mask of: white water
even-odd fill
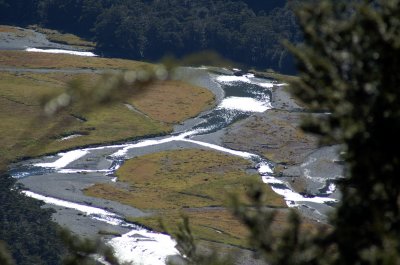
[[[72,139],[83,136],[82,134],[75,134],[71,135],[64,137],[58,140],[60,141],[64,141]]]
[[[278,194],[282,196],[283,196],[289,207],[293,207],[293,202],[310,202],[322,204],[322,203],[333,202],[337,202],[337,200],[332,198],[322,197],[317,197],[319,196],[313,197],[305,197],[297,193],[296,193],[289,189],[282,189],[276,188],[272,186],[272,189]],[[270,184],[272,183],[265,182],[265,183]]]
[[[171,237],[167,235],[151,232],[147,230],[135,227],[132,231],[120,237],[114,238],[108,242],[115,250],[117,257],[124,262],[133,262],[141,264],[161,265],[165,264],[165,259],[170,255],[180,254],[175,247],[176,242]],[[111,156],[119,157],[124,156],[130,149],[146,147],[173,141],[179,141],[191,143],[218,151],[237,156],[251,160],[262,160],[259,156],[246,152],[234,150],[217,145],[186,138],[199,132],[202,130],[194,130],[179,135],[157,140],[145,140],[132,144],[120,145],[121,149]],[[26,195],[43,201],[46,203],[73,209],[83,212],[92,218],[98,220],[114,225],[120,225],[123,223],[122,218],[105,210],[93,207],[65,201],[40,195],[25,190]],[[116,170],[105,169],[99,170],[84,170],[60,168],[61,165],[67,166],[71,162],[87,154],[90,150],[94,150],[99,148],[93,148],[62,153],[60,159],[52,163],[35,164],[40,165],[53,166],[58,169],[58,172],[65,173],[90,172],[105,172],[110,173]],[[278,194],[283,196],[289,207],[298,207],[300,202],[312,202],[316,203],[337,202],[333,199],[324,197],[315,197],[311,198],[305,197],[287,188],[277,188],[272,186],[272,189]],[[264,183],[269,184],[284,184],[283,182],[270,175],[273,171],[267,162],[260,162],[257,167]],[[112,181],[118,181],[115,177]]]
[[[321,203],[337,201],[331,198],[319,197],[308,198],[292,191],[280,180],[270,175],[273,171],[267,162],[257,155],[242,151],[234,150],[217,145],[190,139],[191,136],[207,132],[209,128],[201,128],[203,129],[192,130],[178,135],[157,139],[142,140],[137,142],[119,145],[114,145],[77,150],[59,154],[60,158],[54,162],[48,163],[37,163],[35,166],[54,168],[57,172],[69,174],[82,172],[87,173],[101,173],[108,174],[114,172],[118,169],[119,164],[112,168],[95,170],[81,169],[70,169],[66,168],[69,164],[81,158],[93,150],[97,150],[109,148],[116,149],[110,156],[116,159],[126,158],[128,151],[137,148],[142,148],[150,146],[154,146],[174,141],[179,142],[185,142],[208,148],[247,159],[257,163],[257,169],[262,178],[263,182],[271,185],[273,190],[284,197],[289,207],[295,207],[299,206],[301,202],[308,202]],[[115,248],[118,257],[123,261],[147,264],[165,264],[165,258],[169,255],[173,255],[178,253],[175,247],[175,243],[169,236],[157,233],[153,233],[144,229],[132,226],[133,230],[121,237],[115,238],[108,243]],[[222,100],[217,109],[236,110],[240,112],[247,112],[251,113],[264,111],[271,108],[271,106],[265,94],[255,93],[256,98],[244,97],[229,97]],[[121,225],[122,219],[118,216],[112,213],[97,208],[59,200],[28,192],[26,192],[27,195],[41,200],[47,203],[78,210],[84,212],[92,218],[112,224]],[[228,83],[243,82],[267,88],[274,86],[269,82],[261,82],[252,75],[238,76],[220,76],[215,79],[221,83]],[[118,181],[114,177],[111,181]]]
[[[113,225],[121,225],[122,222],[120,218],[115,214],[102,209],[89,206],[71,202],[49,197],[34,193],[30,191],[21,191],[27,196],[44,202],[47,204],[49,204],[76,210],[84,213],[89,216],[97,220],[100,220]]]
[[[159,140],[143,140],[138,142],[134,144],[129,144],[124,147],[113,154],[110,156],[115,157],[121,157],[125,155],[130,149],[139,148],[150,146],[157,145],[165,143],[170,142],[177,140],[181,138],[181,136],[177,136],[173,137],[170,137]]]
[[[218,107],[220,109],[224,109],[237,110],[245,112],[263,112],[271,108],[270,104],[267,102],[260,101],[253,98],[245,97],[228,97],[223,100]]]
[[[48,49],[30,48],[26,48],[25,50],[29,52],[37,52],[46,53],[63,54],[67,54],[80,56],[91,57],[96,57],[97,55],[91,52],[82,52],[69,50],[57,49]]]
[[[65,201],[41,195],[28,191],[22,191],[27,196],[42,201],[46,203],[79,211],[96,220],[102,221],[112,225],[127,225],[135,229],[123,235],[112,239],[107,243],[114,248],[115,254],[121,262],[134,262],[135,264],[164,265],[167,257],[171,255],[175,255],[180,254],[175,247],[176,242],[168,235],[152,232],[134,225],[125,223],[121,217],[113,213],[97,208],[85,205]]]
[[[57,171],[59,173],[67,174],[84,173],[111,173],[115,170],[107,169],[92,170],[84,169],[66,169],[64,168]]]
[[[109,245],[113,247],[116,255],[121,262],[134,262],[134,264],[165,265],[167,256],[174,255],[178,255],[179,253],[175,247],[176,243],[170,236],[163,234],[150,232],[143,229],[141,230],[133,230],[130,232],[119,237],[117,237],[109,241]]]
[[[254,157],[256,156],[252,154],[247,152],[239,151],[234,150],[230,149],[217,145],[199,141],[197,141],[189,139],[182,139],[181,141],[193,143],[198,145],[202,146],[215,150],[233,155],[241,157],[246,159],[250,159]]]
[[[64,153],[59,153],[58,156],[62,156],[59,159],[54,162],[46,163],[40,163],[34,164],[34,166],[59,169],[66,167],[67,165],[89,153],[89,151],[87,150],[74,150]]]
[[[337,202],[337,200],[332,198],[322,197],[314,196],[316,197],[306,197],[287,188],[277,188],[272,184],[279,184],[286,187],[286,184],[282,181],[276,178],[271,176],[273,172],[270,166],[266,163],[263,162],[259,164],[258,169],[259,174],[262,176],[262,181],[267,184],[270,184],[272,189],[278,194],[284,197],[288,207],[294,207],[298,206],[297,202],[310,202],[322,204],[328,202]],[[330,185],[329,189],[331,189]]]
[[[257,155],[246,152],[234,150],[217,145],[185,138],[189,135],[192,135],[196,133],[196,131],[191,131],[184,134],[163,139],[159,140],[148,140],[142,141],[138,143],[129,145],[113,154],[112,156],[118,157],[123,156],[131,149],[155,145],[173,141],[179,141],[192,143],[201,146],[206,147],[218,151],[241,157],[245,159],[254,160],[262,160],[262,158]],[[316,203],[337,202],[337,200],[332,198],[322,197],[314,196],[316,197],[306,197],[287,188],[278,188],[272,186],[272,189],[279,195],[283,196],[289,207],[297,207],[299,202],[311,202]],[[271,168],[266,162],[263,162],[258,165],[258,171],[261,176],[264,183],[269,184],[281,184],[282,186],[286,186],[286,184],[280,180],[270,175],[274,172]]]
[[[261,175],[272,174],[273,172],[270,166],[266,163],[260,163],[258,166],[258,171]]]
[[[258,81],[255,77],[254,74],[245,74],[247,75],[237,76],[218,76],[216,79],[218,82],[228,84],[239,82],[243,82],[246,83],[260,86],[266,88],[271,88],[275,85],[273,83],[269,82],[262,81]]]

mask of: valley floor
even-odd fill
[[[0,153],[3,165],[25,156],[37,156],[83,146],[102,146],[83,155],[67,165],[69,172],[59,172],[40,174],[31,177],[21,178],[20,183],[36,193],[89,206],[95,206],[117,214],[130,221],[142,224],[154,230],[164,232],[158,222],[159,216],[163,216],[169,226],[175,227],[182,211],[194,220],[194,233],[206,245],[218,246],[223,249],[244,254],[239,264],[255,264],[260,262],[251,258],[252,251],[246,250],[246,232],[238,221],[233,218],[223,202],[225,185],[236,191],[245,185],[245,178],[254,178],[262,184],[257,171],[244,160],[204,148],[193,142],[170,141],[153,147],[138,148],[128,154],[130,159],[113,177],[104,173],[104,169],[113,167],[111,156],[123,147],[125,139],[138,139],[180,131],[190,127],[196,121],[190,119],[219,103],[222,91],[210,84],[210,80],[204,77],[190,84],[175,80],[156,83],[142,94],[129,97],[121,103],[91,112],[81,112],[73,106],[53,119],[45,119],[40,113],[42,109],[41,101],[48,95],[62,92],[71,80],[78,78],[98,82],[104,70],[134,71],[147,63],[129,61],[57,54],[32,53],[25,51],[25,44],[55,48],[67,48],[41,40],[41,36],[29,30],[0,27],[0,49],[7,49],[0,52],[0,117],[3,123],[0,132],[2,141]],[[310,196],[324,195],[339,199],[340,195],[332,182],[343,174],[338,155],[339,146],[318,147],[318,139],[302,132],[299,125],[304,113],[304,107],[298,104],[287,91],[285,86],[274,86],[271,91],[272,109],[251,115],[218,132],[193,137],[193,141],[202,141],[227,148],[254,153],[273,162],[275,176],[286,183],[296,192]],[[101,221],[95,221],[92,217],[74,209],[51,205],[46,205],[56,209],[54,220],[78,234],[90,237],[100,236],[107,240],[129,232],[131,228],[112,225]],[[312,209],[305,204],[296,206],[308,217],[303,218],[306,230],[327,221],[327,214],[333,208],[327,205],[314,205]],[[286,202],[265,184],[269,199],[265,204],[279,212],[276,225],[279,231],[287,215]],[[56,162],[59,156],[30,159],[29,164]],[[104,147],[104,143],[122,142],[120,148]],[[197,183],[188,183],[184,176],[195,176]],[[14,168],[25,167],[25,161],[13,165]],[[21,50],[17,51],[9,50],[12,45]],[[17,40],[11,45],[13,33]],[[143,165],[146,171],[139,172]],[[154,142],[162,139],[153,137]],[[220,191],[214,187],[224,187]]]

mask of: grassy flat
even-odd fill
[[[246,239],[249,236],[248,231],[244,225],[234,216],[232,214],[230,210],[225,208],[211,208],[207,209],[189,209],[161,211],[156,215],[144,218],[127,218],[127,221],[131,221],[137,223],[145,225],[157,231],[162,232],[167,229],[169,233],[174,234],[178,232],[178,225],[183,221],[183,215],[188,217],[190,222],[190,226],[193,234],[197,240],[202,240],[210,242],[215,242],[228,244],[243,247],[247,247]]]
[[[10,33],[23,34],[24,32],[24,31],[18,28],[11,26],[4,25],[0,25],[0,33],[2,32],[6,33]]]
[[[197,237],[208,240],[240,245],[245,245],[246,231],[240,223],[225,208],[229,193],[235,193],[244,198],[247,184],[251,182],[256,182],[263,186],[267,195],[265,199],[265,205],[276,207],[286,207],[283,199],[272,191],[269,186],[263,184],[257,174],[250,174],[245,171],[251,166],[249,161],[233,156],[214,151],[207,151],[199,149],[188,149],[162,152],[143,156],[127,161],[117,172],[119,181],[115,185],[109,184],[97,184],[87,189],[84,194],[112,200],[157,213],[155,216],[134,220],[160,231],[158,220],[161,216],[167,227],[175,228],[182,212],[191,217],[194,232]]]
[[[75,35],[62,33],[58,31],[40,27],[36,25],[34,25],[27,27],[30,29],[46,35],[46,37],[49,41],[57,43],[69,45],[77,48],[87,50],[94,49],[96,44],[93,42],[85,40]],[[33,35],[32,31],[25,29],[17,27],[5,25],[0,25],[0,32],[6,33],[10,33],[15,34],[16,37],[25,37],[31,35]]]
[[[207,90],[177,81],[170,81],[168,82],[159,82],[155,85],[148,88],[142,93],[134,97],[129,102],[139,110],[145,113],[153,119],[174,124],[185,120],[189,117],[193,117],[205,109],[205,107],[211,107],[214,103],[214,96]]]
[[[0,127],[0,168],[4,168],[6,164],[19,157],[40,155],[80,146],[113,142],[150,135],[156,135],[168,133],[172,130],[172,125],[195,115],[213,104],[214,95],[206,89],[197,87],[178,81],[168,81],[151,84],[145,92],[126,97],[124,101],[99,108],[89,112],[81,113],[73,106],[62,112],[50,118],[43,115],[43,109],[41,103],[44,97],[61,93],[70,81],[79,78],[89,83],[99,81],[100,74],[93,73],[87,74],[67,72],[47,73],[17,72],[4,72],[0,72],[0,118],[2,123]],[[134,69],[143,65],[143,63],[128,60],[91,58],[68,55],[33,53],[21,51],[0,51],[0,67],[31,68],[79,69],[91,67],[99,67],[99,69]],[[63,141],[59,139],[72,134],[82,134],[83,136]],[[132,105],[133,109],[127,107],[126,103]]]
[[[145,66],[150,64],[131,60],[90,57],[78,56],[66,54],[56,54],[32,52],[16,51],[0,51],[0,67],[34,68],[46,68],[59,69],[72,68],[95,69],[105,70],[114,69],[135,69],[140,66]]]
[[[67,33],[62,33],[56,30],[49,29],[40,27],[36,25],[34,25],[29,27],[29,28],[41,33],[45,34],[47,39],[52,42],[64,44],[69,45],[74,47],[88,50],[93,49],[95,48],[96,44],[93,42],[85,40],[75,35]]]
[[[110,105],[87,113],[76,113],[73,107],[52,117],[44,117],[40,101],[43,96],[63,90],[66,84],[61,80],[68,79],[64,74],[36,74],[26,73],[20,74],[0,73],[0,118],[2,123],[0,127],[0,134],[1,144],[0,153],[2,160],[9,161],[18,157],[39,155],[45,153],[53,152],[78,146],[117,141],[129,138],[142,137],[146,135],[167,133],[171,130],[171,126],[159,122],[139,113],[130,110],[121,104]],[[85,135],[65,141],[58,140],[64,136],[75,133]],[[83,117],[86,121],[81,121],[73,116]],[[73,74],[68,78],[74,78]]]

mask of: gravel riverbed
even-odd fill
[[[334,180],[342,176],[343,167],[338,154],[340,146],[318,147],[316,138],[302,133],[299,128],[300,120],[304,115],[302,107],[293,99],[283,86],[274,86],[271,90],[271,99],[272,109],[259,113],[251,115],[225,128],[209,133],[195,136],[191,139],[229,148],[253,153],[270,160],[275,166],[275,175],[290,186],[295,191],[311,196],[325,194],[333,198],[341,198],[334,185]],[[108,146],[93,149],[67,165],[68,173],[55,171],[22,178],[18,181],[32,192],[66,201],[104,209],[121,216],[140,217],[152,213],[111,201],[85,196],[82,191],[95,183],[109,183],[114,181],[114,175],[104,173],[104,169],[112,168],[114,161],[109,157],[121,147]],[[112,225],[92,218],[74,209],[47,204],[45,207],[51,207],[57,211],[53,216],[54,220],[63,226],[78,234],[89,237],[101,237],[106,240],[113,238],[117,235],[127,233],[131,228]],[[4,33],[0,33],[0,49],[23,49],[29,47],[70,49],[67,46],[49,43],[43,36],[30,30],[22,30],[20,35],[12,38]],[[181,68],[179,75],[184,76],[192,76],[191,83],[209,88],[215,95],[216,105],[220,104],[224,96],[224,92],[221,88],[209,75],[206,71],[190,68]],[[189,148],[209,148],[187,141],[170,141],[162,144],[129,150],[129,158],[159,151]],[[327,205],[313,205],[313,211],[306,205],[298,207],[302,212],[313,217],[319,221],[326,222],[328,213],[332,208]],[[191,128],[196,124],[201,123],[207,111],[196,117],[175,126],[175,133],[181,133]],[[260,264],[260,262],[252,258],[252,252],[244,249],[228,246],[245,258],[238,260],[238,264]],[[59,160],[59,156],[37,158],[29,163],[51,163]],[[15,167],[23,166],[25,162],[15,164]],[[158,137],[151,140],[157,141]]]

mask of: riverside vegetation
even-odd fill
[[[263,190],[267,195],[264,202],[265,206],[276,208],[287,208],[283,198],[273,192],[267,185],[263,185],[258,174],[251,174],[246,172],[246,168],[250,168],[251,164],[247,160],[213,151],[207,151],[199,149],[189,149],[185,150],[168,151],[142,156],[129,160],[117,171],[118,181],[115,185],[107,184],[97,184],[84,191],[87,195],[100,197],[131,205],[140,209],[153,212],[153,216],[133,219],[127,218],[156,230],[165,232],[165,228],[160,226],[160,220],[172,231],[176,233],[181,214],[189,216],[192,220],[193,235],[197,238],[204,240],[246,246],[247,231],[240,222],[227,208],[227,199],[230,193],[236,193],[242,197],[246,194],[244,188],[251,182],[263,186]]]
[[[179,81],[169,81],[155,83],[142,93],[136,94],[126,98],[123,103],[101,107],[94,112],[80,110],[75,106],[71,106],[51,119],[42,114],[42,102],[45,96],[60,94],[72,80],[82,80],[84,86],[93,83],[103,82],[102,75],[95,71],[104,70],[133,70],[150,65],[143,63],[117,59],[89,58],[66,55],[42,54],[19,51],[0,51],[0,67],[12,70],[1,72],[0,111],[3,125],[0,133],[2,141],[1,150],[1,161],[3,166],[13,160],[27,156],[35,156],[81,146],[112,142],[152,135],[165,134],[171,131],[173,125],[195,115],[213,104],[213,96],[211,92]],[[72,134],[83,135],[66,141],[59,140]]]
[[[397,148],[399,141],[399,82],[400,37],[400,0],[383,0],[381,1],[321,1],[301,7],[298,14],[305,41],[301,47],[290,46],[299,62],[299,79],[291,81],[292,92],[300,99],[308,105],[311,111],[328,112],[329,115],[309,116],[303,127],[309,132],[322,136],[322,143],[339,143],[344,145],[343,158],[346,164],[345,178],[339,182],[342,195],[341,202],[331,218],[332,229],[321,231],[316,234],[304,234],[299,229],[299,218],[292,216],[291,227],[280,236],[276,237],[271,234],[271,215],[259,208],[256,215],[238,204],[235,211],[252,231],[252,242],[270,264],[399,264],[400,256],[400,214],[399,209],[400,187],[397,180],[399,173],[399,154]],[[252,196],[256,202],[259,196]]]

